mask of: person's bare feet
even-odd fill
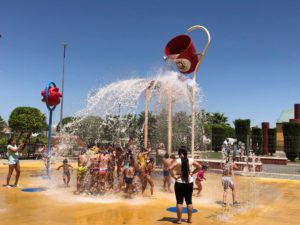
[[[174,222],[177,224],[182,224],[182,220],[180,219],[178,219]]]
[[[187,222],[188,223],[192,223],[192,219],[188,219]]]

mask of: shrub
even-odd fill
[[[252,133],[251,137],[252,141],[252,148],[255,154],[257,155],[261,155],[262,153],[262,139],[263,141],[262,129],[260,128],[252,128]]]
[[[292,161],[295,161],[299,152],[300,146],[300,139],[299,141],[300,133],[300,124],[294,123],[284,123],[283,126],[284,144],[284,150],[288,159]]]
[[[276,128],[272,128],[274,129],[268,129],[268,146],[269,152],[272,156],[276,151],[276,146],[277,148],[276,143],[277,143],[276,140]]]
[[[229,137],[233,137],[231,136],[233,132],[231,131],[233,130],[231,127],[227,126],[217,125],[213,125],[211,130],[212,132],[212,149],[215,151],[220,151],[222,148],[223,143],[226,138]]]
[[[241,120],[243,119],[238,119],[234,121],[235,127],[235,131],[237,139],[242,142],[245,143],[246,147],[246,149],[248,149],[247,142],[247,138],[250,134],[250,121],[249,119]]]

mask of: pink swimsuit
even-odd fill
[[[199,181],[203,181],[204,177],[204,172],[205,171],[201,170],[197,173],[197,177],[196,180]]]

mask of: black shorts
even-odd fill
[[[192,204],[192,200],[193,186],[193,182],[191,183],[181,183],[175,182],[175,186],[174,186],[176,198],[177,204],[183,204],[183,203],[184,198],[187,205],[188,205]]]
[[[126,176],[125,179],[125,183],[128,184],[132,184],[133,182],[133,178],[129,177]]]

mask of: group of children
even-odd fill
[[[152,147],[149,145],[145,148],[138,150],[134,144],[132,139],[130,139],[126,150],[120,147],[115,147],[111,145],[106,149],[101,149],[94,147],[86,152],[81,154],[78,159],[77,180],[77,187],[75,194],[87,193],[96,195],[99,194],[103,194],[107,192],[119,192],[123,190],[131,199],[133,193],[137,194],[139,192],[144,193],[149,183],[150,186],[151,196],[153,196],[154,189],[154,185],[151,174],[154,169],[154,159],[148,157]],[[65,158],[62,165],[57,168],[57,170],[63,167],[63,180],[67,187],[70,184],[71,172],[73,168]]]
[[[108,192],[119,192],[124,191],[129,198],[131,198],[133,194],[144,193],[148,185],[150,186],[150,192],[152,197],[154,193],[154,183],[151,174],[154,169],[154,158],[149,158],[149,154],[151,151],[151,146],[149,145],[145,148],[139,149],[138,151],[131,138],[128,143],[128,147],[126,151],[119,147],[110,146],[106,149],[101,150],[96,147],[94,147],[79,156],[78,160],[77,177],[77,186],[75,194],[87,193],[96,195]],[[168,168],[174,160],[176,160],[174,156],[170,156],[166,153],[163,160],[163,183],[164,191],[172,192],[170,187],[171,185],[171,177]],[[63,168],[63,179],[64,183],[68,188],[71,177],[71,172],[74,168],[69,164],[66,158],[57,169]],[[203,166],[201,171],[199,171],[195,182],[198,190],[197,197],[203,188],[201,182],[205,179],[204,174],[207,167]]]

